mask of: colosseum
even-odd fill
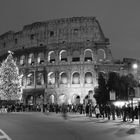
[[[26,104],[39,104],[43,100],[44,103],[48,103],[48,102],[60,104],[64,102],[71,104],[83,103],[90,93],[94,93],[94,88],[98,85],[97,81],[98,73],[102,71],[106,72],[111,71],[120,71],[121,65],[114,64],[113,61],[109,40],[104,34],[98,21],[95,17],[74,17],[70,18],[66,18],[56,19],[40,22],[36,22],[29,25],[25,25],[22,30],[18,32],[10,31],[0,36],[0,59],[1,61],[6,58],[8,50],[14,51],[14,58],[19,68],[21,74],[23,75],[22,80],[22,86],[23,102]]]

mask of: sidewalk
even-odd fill
[[[109,121],[108,118],[97,118],[93,115],[92,117],[89,117],[84,114],[74,113],[69,113],[67,114],[68,116],[68,120],[71,121],[79,121],[77,122],[81,121],[80,122],[86,121],[85,122],[87,121],[88,122],[90,121],[95,123],[99,123],[106,124],[115,125],[115,124],[119,126],[120,125],[128,126],[139,127],[140,129],[139,119],[135,119],[133,123],[132,121],[123,122],[122,118],[115,118],[115,119],[114,121],[111,117]],[[9,112],[12,114],[41,114],[47,116],[45,117],[52,119],[50,118],[55,119],[60,119],[62,120],[63,118],[61,113],[49,112],[43,112],[45,113],[39,112]]]
[[[123,122],[122,118],[115,118],[115,119],[114,121],[111,117],[109,121],[108,118],[103,118],[105,119],[101,118],[96,118],[95,116],[89,117],[88,118],[85,114],[73,113],[68,113],[67,116],[68,114],[68,119],[72,121],[92,121],[98,123],[120,123],[126,125],[132,125],[138,127],[140,127],[139,120],[140,119],[135,119],[132,123],[132,121]],[[44,115],[49,116],[47,117],[59,118],[61,117],[62,119],[62,114],[60,113],[57,114],[53,112],[46,113],[45,111]]]

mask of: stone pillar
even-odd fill
[[[55,72],[55,83],[56,87],[59,87],[59,71],[57,69]]]

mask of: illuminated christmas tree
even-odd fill
[[[2,100],[19,100],[21,97],[21,78],[19,74],[19,70],[16,64],[16,63],[13,58],[12,53],[11,51],[8,51],[9,55],[7,56],[6,60],[2,62],[0,69],[0,96]]]

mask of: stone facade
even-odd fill
[[[11,31],[4,34],[0,36],[0,60],[2,61],[7,55],[8,50],[14,51],[14,57],[20,70],[20,73],[23,74],[23,80],[22,84],[23,90],[23,97],[24,103],[29,104],[31,103],[35,104],[39,104],[43,98],[44,103],[50,102],[54,102],[61,103],[65,101],[70,104],[72,103],[83,102],[83,101],[91,90],[94,91],[94,89],[97,85],[97,78],[98,72],[103,71],[105,72],[114,71],[120,72],[121,65],[113,64],[113,61],[110,47],[109,46],[109,40],[105,37],[98,21],[95,17],[74,17],[70,18],[67,18],[52,20],[41,22],[37,22],[23,27],[22,31],[16,32]]]

